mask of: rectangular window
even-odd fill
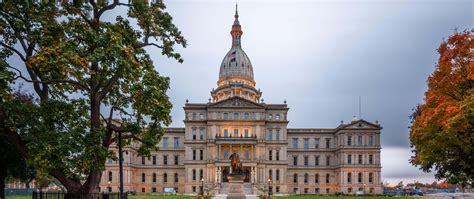
[[[194,168],[192,171],[192,180],[195,181],[196,179],[196,171]]]
[[[278,186],[276,186],[275,192],[278,193],[280,192],[280,187]]]
[[[203,171],[204,170],[200,169],[200,179],[203,179]]]
[[[196,130],[196,128],[192,128],[192,139],[195,140],[197,139]]]
[[[167,148],[168,146],[168,137],[163,137],[163,148]]]
[[[320,156],[315,156],[315,166],[319,166],[319,162]]]
[[[278,151],[277,149],[276,153],[275,157],[276,155],[276,160],[279,161],[280,160],[279,155],[280,157],[279,149]]]
[[[196,186],[192,186],[192,192],[195,193],[196,191]]]
[[[280,170],[276,170],[276,181],[279,181],[280,179]]]
[[[239,135],[239,133],[238,129],[234,129],[234,132],[233,137],[238,137]]]
[[[358,164],[362,164],[362,155],[358,155]]]
[[[369,141],[368,145],[371,146],[373,146],[374,142],[374,137],[373,136],[369,136]]]
[[[326,156],[326,165],[329,166],[330,166],[330,161],[331,157],[330,156]]]
[[[249,130],[248,129],[244,129],[244,134],[245,138],[248,138],[249,136]]]
[[[268,117],[269,120],[272,120],[273,119],[273,115],[271,114],[269,114]]]
[[[304,149],[308,149],[309,147],[309,138],[304,138]]]
[[[293,148],[298,148],[298,138],[294,138],[292,139],[293,141]]]
[[[177,165],[179,164],[179,155],[175,155],[174,158],[174,164]]]
[[[347,145],[350,146],[351,146],[352,142],[352,136],[347,136]]]
[[[320,138],[315,138],[315,148],[319,148],[320,142]]]
[[[234,113],[234,119],[239,119],[239,113]]]
[[[244,113],[244,119],[249,119],[249,113]]]
[[[200,150],[200,160],[203,160],[204,156],[204,154],[203,150]]]
[[[330,140],[332,139],[326,139],[326,148],[330,148]]]
[[[179,137],[175,137],[174,140],[174,147],[175,149],[179,148],[179,144],[180,140],[179,142],[180,138]]]
[[[304,158],[304,165],[307,166],[308,166],[309,158],[310,157],[306,156]]]
[[[352,173],[348,173],[347,176],[347,182],[350,183],[351,183],[352,177]]]
[[[201,113],[199,116],[202,121],[204,118],[204,114]]]
[[[373,173],[369,173],[369,177],[368,180],[371,185],[373,182]]]
[[[319,194],[319,188],[315,188],[315,194]]]
[[[315,174],[315,183],[318,184],[319,182],[319,174]]]
[[[224,119],[228,119],[228,113],[223,113],[223,117]]]
[[[326,174],[326,183],[330,183],[330,175],[328,174]]]
[[[142,182],[145,182],[146,181],[146,177],[145,173],[142,173]]]
[[[163,164],[166,165],[167,165],[167,161],[168,157],[169,156],[165,155],[163,157]]]
[[[192,113],[192,120],[196,120],[196,113]]]
[[[203,140],[204,138],[204,128],[201,128],[200,131],[200,140]]]
[[[373,155],[369,155],[369,164],[373,164]]]
[[[276,140],[280,140],[280,129],[276,129],[276,134],[275,138]]]
[[[193,160],[196,160],[196,150],[192,150],[193,156]]]
[[[156,173],[153,173],[152,178],[152,182],[156,183]]]
[[[269,154],[269,160],[272,160],[272,150],[269,150],[268,156]]]
[[[245,159],[249,159],[249,151],[247,148],[244,152]]]
[[[362,145],[362,136],[358,136],[358,145]]]
[[[141,161],[142,165],[145,165],[145,157],[143,157],[145,156],[141,157]]]
[[[293,156],[293,165],[295,165],[296,167],[298,160],[298,156]]]
[[[224,149],[223,153],[224,151],[224,159],[228,159],[228,150],[226,149]]]
[[[225,138],[228,137],[228,129],[224,129],[224,136]]]
[[[157,191],[156,187],[153,187],[152,190],[153,193],[156,193]]]
[[[362,173],[358,173],[358,183],[362,183]]]
[[[152,156],[152,164],[155,165],[156,165],[156,156]]]
[[[347,155],[347,160],[348,164],[352,164],[352,155]]]
[[[273,132],[272,134],[272,129],[268,129],[268,135],[267,133],[268,139],[268,140],[272,140],[272,136]]]
[[[166,183],[167,183],[167,173],[164,173],[163,176],[163,182]]]

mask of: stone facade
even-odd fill
[[[178,193],[195,194],[199,192],[202,185],[204,185],[204,191],[214,194],[222,193],[222,187],[226,187],[230,164],[229,155],[234,152],[239,153],[243,166],[247,185],[252,188],[253,194],[260,194],[267,191],[277,194],[334,194],[338,192],[353,194],[362,189],[371,194],[382,194],[380,151],[380,139],[381,127],[377,122],[373,123],[360,119],[355,119],[349,123],[342,123],[335,128],[309,128],[305,129],[288,128],[288,106],[286,102],[282,104],[268,104],[260,99],[262,93],[255,86],[252,64],[240,45],[240,39],[242,32],[236,10],[235,19],[231,33],[233,41],[231,50],[227,53],[221,65],[217,88],[211,91],[212,100],[207,103],[186,103],[184,107],[185,115],[184,128],[166,128],[164,136],[158,146],[160,150],[152,152],[151,157],[139,157],[134,144],[124,147],[124,190],[145,194],[162,193],[166,190],[174,189]],[[108,160],[99,188],[103,191],[118,191],[118,165],[116,161]],[[116,146],[110,148],[116,151]]]

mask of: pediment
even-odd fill
[[[345,126],[344,129],[381,129],[381,126],[377,124],[374,124],[372,123],[361,119],[361,120],[354,121],[351,123]]]
[[[240,97],[233,97],[216,103],[210,106],[213,107],[219,107],[228,108],[226,107],[233,108],[264,108],[264,106],[262,105]]]

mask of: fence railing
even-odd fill
[[[121,193],[86,193],[88,194],[81,193],[77,193],[57,192],[41,192],[34,191],[32,194],[32,199],[85,199],[83,198],[92,199],[120,199],[120,194]],[[122,198],[121,199],[127,199],[128,194],[124,193]]]

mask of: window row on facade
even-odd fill
[[[218,113],[222,119],[255,119],[257,118],[255,114],[254,113],[244,112],[234,112],[230,113],[228,112],[224,112],[222,113]],[[266,119],[267,120],[273,121],[277,121],[284,120],[283,115],[285,114],[273,113],[269,113],[271,114],[267,114]],[[205,120],[206,118],[206,114],[204,113],[191,113],[190,117],[187,117],[191,120]]]
[[[147,177],[145,173],[142,173],[141,176],[141,182],[144,183],[149,182],[156,183],[158,182],[156,173],[152,173],[150,181],[147,180]],[[168,183],[168,173],[163,173],[161,182],[164,183]],[[108,182],[112,182],[113,180],[113,172],[111,171],[109,171],[107,176]],[[173,176],[173,181],[174,183],[178,183],[179,181],[179,177],[178,173],[174,173]],[[203,175],[202,170],[201,169],[201,179]]]
[[[178,149],[180,148],[181,141],[180,137],[173,137],[173,148]],[[170,148],[169,143],[170,138],[168,137],[163,137],[161,143],[162,141],[162,147],[165,148]]]
[[[374,164],[373,157],[373,155],[371,154],[369,154],[367,159],[364,163],[364,158],[362,154],[355,155],[349,154],[347,154],[346,157],[346,164]]]
[[[365,145],[372,146],[374,145],[374,137],[373,135],[369,135],[367,141],[363,140],[367,137],[362,135],[354,136],[350,135],[346,135],[346,145],[349,146],[361,146]]]
[[[311,147],[310,144],[310,138],[303,138],[303,143],[302,148],[306,149],[315,148],[322,148],[331,148],[331,138],[324,138],[324,140],[322,140],[322,138],[313,138],[314,142],[313,140]],[[291,148],[297,149],[301,147],[300,143],[299,142],[299,138],[292,138],[292,141]],[[322,143],[321,142],[325,141]],[[325,145],[321,145],[323,144]]]
[[[163,155],[161,165],[179,165],[179,155]],[[141,158],[141,164],[143,165],[147,165],[147,163],[146,159],[148,159],[148,164],[154,165],[158,165],[157,156],[158,155],[152,155],[152,156],[147,158],[143,156]],[[169,162],[169,157],[173,156],[173,163]]]

